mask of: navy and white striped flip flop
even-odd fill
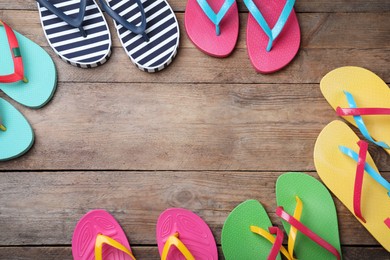
[[[176,55],[179,42],[179,28],[177,20],[173,11],[166,0],[99,0],[103,10],[113,18],[116,26],[119,37],[124,48],[133,63],[140,69],[147,72],[156,72],[161,70],[168,66]]]
[[[100,9],[94,0],[37,0],[38,7],[40,14],[41,21],[46,37],[50,45],[58,56],[63,60],[72,65],[83,68],[89,68],[98,66],[106,62],[111,54],[111,37],[107,23]]]

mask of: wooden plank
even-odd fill
[[[79,218],[91,209],[102,208],[111,212],[120,223],[132,244],[137,245],[150,245],[155,244],[155,227],[157,218],[162,211],[170,207],[182,207],[190,209],[198,214],[209,224],[218,243],[224,221],[233,208],[246,199],[257,199],[263,204],[274,224],[281,226],[281,222],[274,213],[276,207],[275,194],[275,181],[282,172],[180,172],[176,171],[136,172],[100,172],[0,172],[0,197],[1,205],[0,224],[2,231],[0,235],[0,246],[19,245],[70,245],[73,230]],[[335,198],[339,219],[340,238],[343,245],[379,245],[376,241],[340,202]],[[383,172],[385,178],[390,178],[390,172]],[[309,173],[313,176],[318,177],[315,173]]]
[[[318,85],[305,84],[299,85],[284,84],[228,85],[177,84],[124,84],[62,83],[59,88],[52,102],[41,110],[31,110],[14,103],[30,121],[36,134],[36,143],[29,153],[17,159],[0,163],[0,170],[60,170],[64,169],[129,170],[246,170],[279,171],[299,170],[314,171],[314,167],[312,155],[316,138],[324,126],[338,117],[323,97]],[[379,169],[383,171],[390,170],[390,158],[382,149],[372,146],[370,150],[376,160]]]
[[[72,253],[70,247],[0,247],[0,259],[25,260],[35,259],[56,260],[60,259],[65,260],[72,260]],[[389,257],[387,251],[381,247],[342,247],[343,259],[347,260],[364,259],[388,259]],[[132,251],[137,259],[154,260],[160,260],[160,258],[157,247],[153,246],[132,246]],[[221,247],[218,247],[219,255],[219,259],[223,260],[224,259]]]
[[[368,1],[358,0],[353,1],[343,0],[328,1],[322,0],[316,0],[312,1],[308,0],[301,0],[296,2],[296,6],[295,8],[297,12],[381,12],[390,11],[390,5],[388,1],[378,0],[372,0]],[[6,9],[4,10],[13,9],[24,9],[35,10],[37,9],[36,5],[35,0],[13,0],[8,3],[4,2],[0,2],[0,9]],[[188,1],[182,0],[169,0],[170,5],[172,6],[173,10],[182,12],[185,10],[186,2]],[[248,11],[242,1],[238,1],[239,9],[241,11]]]
[[[301,48],[305,49],[318,48],[335,49],[339,48],[350,49],[367,49],[390,48],[390,29],[388,25],[390,22],[390,17],[389,13],[304,13],[298,15],[300,23],[302,38]],[[45,37],[40,23],[39,16],[36,12],[32,11],[0,11],[0,16],[11,26],[18,31],[42,46],[49,46]],[[240,14],[240,28],[239,37],[236,48],[239,49],[246,49],[246,34],[247,14]],[[184,14],[178,12],[177,16],[180,27],[181,37],[180,48],[195,48],[187,36],[184,26]],[[113,47],[122,47],[117,35],[116,30],[111,19],[108,19],[113,40]]]

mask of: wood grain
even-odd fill
[[[144,172],[140,171],[132,172],[125,171],[119,172],[69,172],[0,172],[0,197],[2,205],[0,219],[0,225],[3,229],[0,233],[0,245],[70,245],[73,230],[77,222],[87,211],[97,208],[107,209],[117,219],[128,236],[131,243],[137,245],[148,245],[155,244],[155,231],[157,218],[162,211],[170,207],[182,207],[190,209],[198,214],[208,223],[216,238],[217,243],[220,243],[220,234],[224,221],[233,208],[243,201],[249,199],[257,199],[262,203],[269,214],[273,224],[281,226],[281,222],[274,213],[276,207],[275,194],[275,183],[277,178],[283,172],[196,172],[164,171]],[[335,198],[339,219],[340,238],[343,245],[377,245],[376,241],[340,202]],[[390,172],[384,172],[385,179],[390,177]],[[309,173],[313,176],[318,177],[315,173]]]
[[[313,151],[316,138],[324,126],[338,117],[323,97],[319,89],[319,85],[305,84],[240,84],[205,85],[201,84],[145,84],[141,83],[125,84],[62,83],[50,105],[35,111],[15,104],[31,122],[36,135],[35,145],[25,156],[0,164],[0,170],[26,170],[30,169],[49,170],[73,169],[78,170],[92,169],[101,170],[212,170],[313,171]],[[372,147],[371,151],[381,172],[390,170],[390,158],[380,148]]]
[[[70,247],[59,247],[0,247],[0,259],[19,260],[42,259],[42,257],[46,260],[68,260],[66,259],[72,260],[72,253]],[[378,247],[342,247],[342,255],[344,260],[367,259],[388,259],[388,252],[382,248]],[[161,260],[157,248],[158,247],[146,246],[132,246],[132,251],[137,259],[154,260]],[[219,255],[219,259],[224,260],[221,247],[218,247]]]
[[[296,0],[295,9],[298,12],[383,12],[390,11],[390,5],[388,1],[378,0],[372,0],[368,1],[358,0],[353,1],[343,0],[326,1],[324,0],[301,0],[297,1]],[[16,9],[18,10],[23,9],[37,10],[35,0],[13,0],[8,3],[4,2],[0,2],[0,8],[5,10],[10,9]],[[173,10],[182,12],[185,10],[186,0],[168,0],[173,9]],[[240,11],[247,11],[243,1],[239,0],[238,3]]]

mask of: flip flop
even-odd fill
[[[0,68],[0,89],[11,98],[23,105],[34,108],[39,108],[45,105],[52,97],[56,88],[56,71],[55,66],[51,58],[44,49],[21,34],[13,30],[4,22],[0,21],[0,54],[2,58],[2,65]]]
[[[104,210],[92,210],[82,217],[78,222],[74,231],[72,239],[72,253],[75,260],[134,260],[136,260],[132,253],[129,243],[124,232],[117,221],[109,213]]]
[[[216,57],[227,57],[233,50],[237,41],[239,29],[239,17],[237,4],[235,0],[188,0],[185,12],[185,26],[188,36],[195,46],[208,55]]]
[[[83,68],[92,68],[104,64],[109,58],[111,54],[111,37],[107,23],[101,11],[94,0],[36,0],[40,14],[41,22],[44,32],[49,44],[57,55],[63,60],[71,65]]]
[[[116,26],[117,32],[123,47],[133,64],[140,69],[146,72],[157,72],[167,67],[176,55],[179,42],[179,27],[174,13],[169,4],[166,0],[136,0],[99,0],[102,7],[114,20]]]
[[[32,129],[25,117],[15,108],[9,103],[5,99],[0,98],[0,161],[10,160],[20,156],[27,152],[32,146],[34,142],[34,134]]]
[[[359,221],[387,251],[390,251],[390,184],[380,174],[371,156],[367,151],[367,142],[359,140],[358,136],[344,123],[337,119],[326,126],[319,135],[316,142],[314,150],[314,158],[315,166],[320,177],[325,184],[334,194],[354,215]]]
[[[384,81],[372,72],[363,68],[350,66],[335,69],[323,77],[320,84],[321,90],[324,96],[331,106],[336,110],[338,115],[343,116],[345,120],[357,127],[366,139],[385,149],[390,155],[390,89]]]
[[[288,239],[288,250],[291,256],[296,255],[297,259],[314,259],[318,260],[322,259],[326,260],[331,259],[341,259],[341,251],[338,227],[337,214],[333,200],[329,192],[324,185],[314,178],[304,173],[287,173],[282,175],[277,179],[276,186],[276,195],[278,208],[276,210],[276,215],[281,217],[284,228],[289,236]]]
[[[259,0],[243,0],[249,11],[247,29],[247,47],[250,60],[257,72],[264,73],[271,73],[281,69],[287,65],[295,56],[299,50],[300,40],[300,30],[297,17],[293,8],[296,0],[275,0],[271,1]]]
[[[283,232],[276,227],[273,227],[267,213],[261,204],[255,200],[248,200],[238,205],[229,215],[226,220],[223,227],[221,237],[222,248],[224,255],[227,260],[246,259],[281,259],[279,252],[280,250],[287,259],[293,259],[282,245],[283,237]],[[272,236],[275,234],[276,232],[276,237]]]
[[[158,245],[158,249],[162,260],[171,259],[184,259],[188,260],[195,259],[199,260],[212,259],[217,260],[218,256],[216,244],[212,232],[205,222],[197,215],[189,210],[178,208],[170,208],[161,213],[158,219],[157,224],[156,234]]]

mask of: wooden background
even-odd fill
[[[147,74],[133,66],[120,45],[112,21],[108,18],[114,42],[112,56],[107,64],[95,69],[81,69],[70,66],[56,57],[46,41],[41,28],[35,0],[0,0],[0,17],[15,29],[41,45],[52,55],[58,70],[58,89],[52,101],[43,109],[33,110],[12,102],[28,119],[36,134],[35,146],[20,159],[0,163],[0,259],[71,259],[71,239],[74,226],[81,216],[91,209],[102,208],[112,213],[122,226],[128,237],[137,259],[159,259],[155,237],[155,226],[158,215],[167,207],[185,207],[199,214],[210,226],[219,245],[222,225],[229,212],[239,203],[250,198],[257,199],[264,205],[274,223],[281,225],[274,212],[276,206],[274,189],[277,177],[287,171],[304,171],[316,177],[312,154],[315,140],[322,128],[337,117],[320,93],[319,82],[326,73],[339,66],[354,65],[368,68],[390,83],[390,0],[298,0],[296,4],[302,35],[301,49],[292,63],[280,72],[270,75],[257,74],[250,64],[245,46],[247,10],[239,0],[241,30],[236,49],[228,59],[218,59],[209,57],[197,50],[188,39],[183,25],[186,0],[169,0],[177,15],[181,30],[181,41],[178,56],[168,68],[158,74]],[[390,259],[389,255],[355,219],[336,198],[343,254],[345,259]],[[390,157],[383,151],[370,145],[370,151],[383,175],[390,181]]]

